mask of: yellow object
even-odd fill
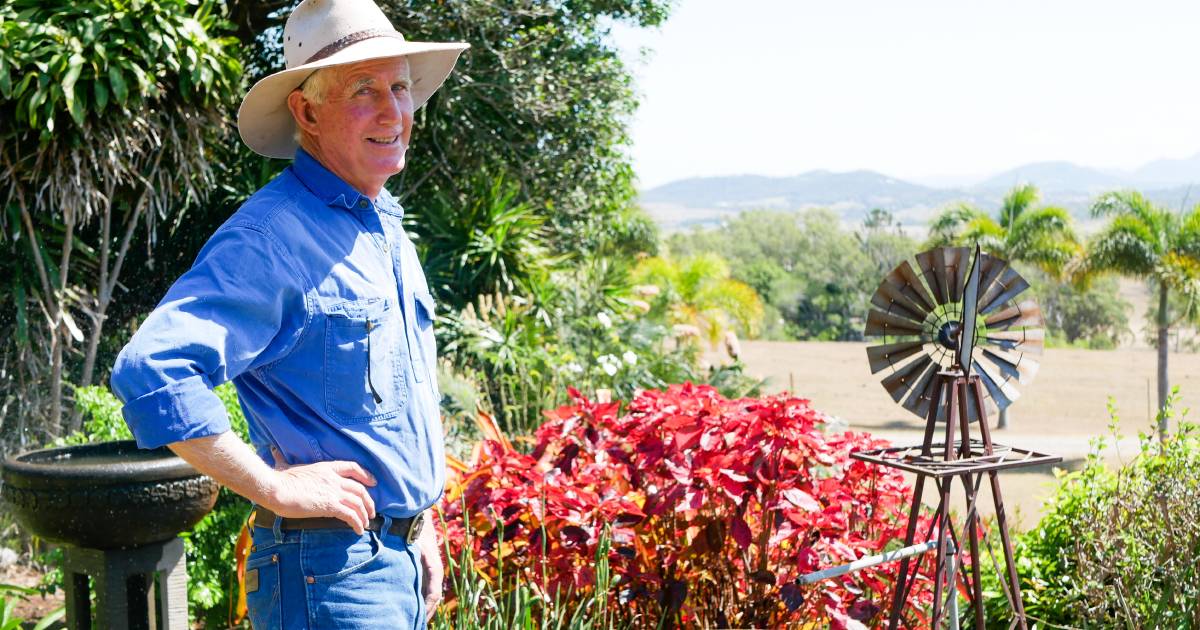
[[[254,510],[250,515],[240,533],[235,548],[236,571],[238,586],[238,595],[236,599],[236,603],[232,608],[229,621],[231,627],[236,626],[247,616],[246,589],[245,579],[246,575],[246,563],[252,547],[251,542],[251,532],[254,525]]]

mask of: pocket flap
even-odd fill
[[[432,294],[425,292],[414,292],[414,298],[419,308],[423,308],[425,316],[432,321],[435,317],[435,304]]]
[[[330,305],[323,310],[331,320],[350,320],[355,322],[372,321],[378,321],[390,307],[388,301],[382,298],[374,297],[355,300],[350,300]]]

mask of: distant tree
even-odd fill
[[[1009,261],[1031,263],[1057,278],[1062,278],[1070,263],[1080,256],[1082,248],[1075,232],[1070,214],[1063,208],[1051,206],[1034,207],[1040,197],[1037,188],[1030,183],[1012,188],[1005,196],[996,217],[967,204],[957,204],[941,212],[930,225],[930,237],[926,246],[963,245],[979,244],[983,251]],[[997,427],[1003,429],[1008,427],[1008,409],[1002,409],[999,415]]]
[[[1200,204],[1188,212],[1177,213],[1153,204],[1140,193],[1131,191],[1104,194],[1092,206],[1092,216],[1110,218],[1108,225],[1089,242],[1083,274],[1113,272],[1146,279],[1158,293],[1158,306],[1156,310],[1157,343],[1157,389],[1159,410],[1165,409],[1170,391],[1168,369],[1169,334],[1172,327],[1189,316],[1196,307],[1196,301],[1200,294]],[[1159,434],[1164,440],[1167,434],[1166,414],[1159,413]],[[1172,312],[1171,297],[1174,292],[1184,298],[1182,307]]]
[[[1063,208],[1052,206],[1034,207],[1040,197],[1035,185],[1025,184],[1013,188],[1005,196],[995,218],[968,204],[957,204],[941,212],[930,225],[927,246],[978,244],[984,251],[1009,261],[1030,263],[1057,277],[1061,277],[1070,263],[1083,252],[1069,212]]]
[[[869,214],[861,230],[852,232],[844,228],[839,216],[827,210],[814,209],[801,212],[746,211],[719,228],[674,234],[667,239],[668,248],[681,257],[712,251],[729,260],[732,277],[750,285],[782,316],[786,336],[792,338],[826,340],[860,340],[868,301],[884,273],[902,259],[915,253],[915,244],[888,213],[882,210]]]
[[[1129,332],[1129,322],[1128,315],[1131,305],[1119,296],[1116,278],[1105,278],[1084,286],[1068,282],[1062,282],[1032,270],[1025,276],[1031,283],[1044,316],[1049,340],[1096,349],[1115,348]]]
[[[632,275],[636,283],[657,285],[662,291],[661,295],[673,323],[695,326],[703,337],[712,345],[716,345],[726,330],[735,329],[747,336],[755,336],[759,329],[763,313],[762,303],[757,293],[749,285],[731,278],[728,263],[718,255],[709,253],[678,259],[667,257],[653,257],[642,260],[635,268]]]

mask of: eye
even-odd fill
[[[355,92],[355,95],[368,95],[373,92],[372,88],[368,87],[362,87]]]
[[[395,92],[403,92],[409,90],[409,83],[399,82],[392,85],[392,90]]]

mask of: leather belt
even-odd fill
[[[284,517],[279,527],[284,530],[327,529],[351,529],[346,522],[336,518],[328,517],[300,518],[290,518]],[[423,512],[412,517],[392,519],[391,527],[388,533],[403,537],[409,545],[414,544],[422,529],[425,521]],[[256,527],[271,529],[277,517],[275,513],[264,507],[256,506],[254,512],[254,522]],[[371,520],[366,528],[379,534],[384,522],[384,517],[377,516]]]

